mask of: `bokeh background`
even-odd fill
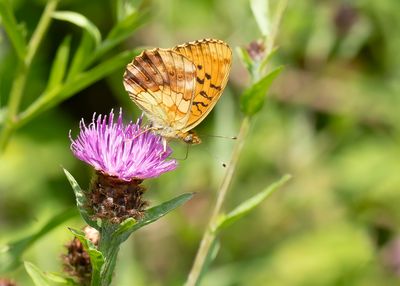
[[[398,285],[400,272],[400,127],[400,2],[396,0],[312,1],[289,1],[277,38],[278,50],[272,62],[286,66],[284,71],[275,82],[262,111],[255,116],[225,207],[227,211],[261,190],[285,173],[293,174],[293,179],[252,213],[224,231],[221,237],[222,249],[201,285]],[[190,148],[188,159],[179,161],[179,169],[149,182],[147,197],[154,205],[185,192],[198,192],[193,201],[154,224],[136,233],[125,245],[120,254],[114,285],[181,285],[186,278],[211,211],[224,170],[220,162],[228,162],[234,141],[229,139],[214,138],[206,135],[236,136],[242,115],[238,105],[239,96],[250,82],[249,76],[235,53],[229,84],[214,110],[197,129],[205,143]],[[19,238],[39,228],[48,219],[61,211],[74,206],[74,195],[60,167],[65,167],[74,175],[82,186],[87,186],[91,175],[91,169],[73,157],[69,149],[68,131],[77,134],[79,119],[89,120],[94,112],[106,114],[113,108],[123,107],[127,121],[141,114],[122,88],[122,68],[110,76],[92,85],[56,107],[42,114],[14,134],[6,151],[0,158],[0,244]],[[247,0],[209,0],[203,1],[153,0],[148,3],[149,18],[146,23],[114,52],[141,47],[170,47],[188,41],[204,38],[218,38],[227,42],[233,47],[244,47],[261,36]],[[54,21],[36,57],[24,96],[23,107],[31,103],[44,87],[58,45],[66,34],[71,34],[73,47],[79,43],[81,30],[66,22]],[[82,220],[76,217],[39,240],[23,257],[45,270],[56,271],[61,269],[60,253],[66,252],[64,246],[72,237],[66,226],[83,227]],[[76,11],[90,19],[105,35],[115,22],[113,1],[85,1],[67,0],[61,2],[58,9]],[[15,70],[16,55],[0,25],[0,106],[5,107]],[[44,6],[44,1],[12,0],[17,19],[24,24],[29,36],[35,26]],[[31,285],[24,268],[4,275],[15,278],[21,285]],[[184,158],[186,147],[176,142],[174,157]]]

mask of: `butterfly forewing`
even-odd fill
[[[183,131],[187,131],[193,128],[201,122],[212,109],[220,97],[227,82],[232,60],[232,52],[228,45],[222,41],[210,39],[198,40],[200,41],[191,42],[175,47],[174,50],[180,53],[192,61],[196,68],[196,86],[188,121]]]
[[[171,127],[175,129],[182,129],[187,125],[196,82],[196,69],[193,63],[181,54],[172,50],[166,49],[156,49],[145,51],[133,60],[127,67],[124,76],[124,85],[131,98],[146,114],[156,127]]]

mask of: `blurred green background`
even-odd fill
[[[398,285],[400,281],[400,137],[400,0],[308,1],[289,1],[278,35],[277,44],[279,49],[273,59],[274,63],[286,65],[284,71],[275,82],[264,109],[255,117],[225,207],[229,210],[286,173],[293,174],[293,179],[252,213],[223,232],[221,251],[201,285]],[[185,192],[198,192],[194,199],[174,213],[135,234],[124,246],[119,259],[114,285],[181,285],[186,278],[211,211],[225,169],[221,167],[221,161],[229,161],[233,140],[208,137],[207,135],[236,136],[242,115],[237,104],[240,93],[249,83],[249,76],[235,54],[229,83],[222,98],[208,118],[196,129],[203,139],[203,144],[190,148],[188,159],[179,161],[179,169],[156,179],[147,181],[147,197],[153,205]],[[68,131],[77,134],[79,118],[91,119],[93,113],[107,113],[113,108],[123,107],[126,119],[136,118],[140,113],[122,88],[123,67],[110,76],[92,85],[53,109],[42,114],[14,134],[6,151],[0,158],[0,244],[19,238],[39,228],[48,218],[74,205],[73,193],[60,167],[66,167],[83,186],[88,186],[92,169],[73,157],[69,147]],[[141,46],[166,47],[202,38],[217,38],[226,41],[233,47],[246,46],[261,36],[247,0],[209,0],[203,1],[153,0],[148,3],[149,20],[130,39],[114,50],[127,50]],[[81,30],[66,22],[54,21],[38,53],[29,77],[22,105],[26,106],[34,100],[44,86],[58,45],[65,35],[71,34],[73,47],[79,43]],[[23,256],[44,270],[57,271],[61,268],[60,254],[65,251],[64,245],[73,237],[65,226],[82,227],[82,220],[77,217],[40,240]],[[113,1],[85,1],[67,0],[61,2],[58,9],[75,11],[87,16],[105,35],[114,24]],[[4,31],[0,28],[0,106],[5,107],[14,75],[16,56]],[[32,33],[44,6],[44,1],[12,0],[17,19],[25,24],[28,35]],[[22,285],[31,285],[22,267],[4,276],[15,278]],[[183,158],[187,147],[174,143],[175,157]]]

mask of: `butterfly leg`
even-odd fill
[[[163,140],[163,153],[161,154],[166,153],[167,149],[167,141],[164,137],[162,140]]]

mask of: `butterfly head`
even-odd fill
[[[179,134],[178,137],[184,141],[186,143],[192,145],[200,144],[201,143],[201,139],[200,138],[195,132],[190,130],[190,131]]]

